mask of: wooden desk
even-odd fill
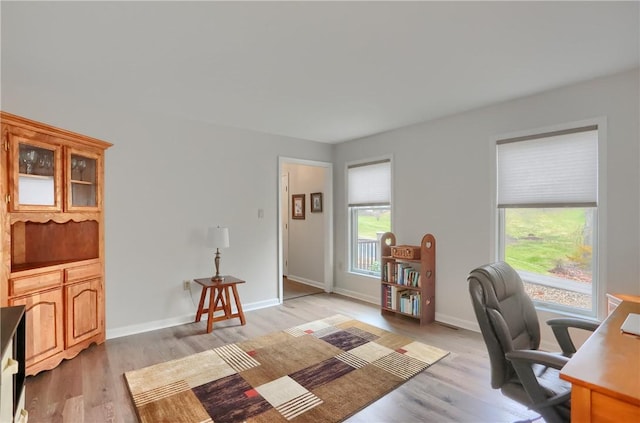
[[[207,334],[212,331],[214,322],[239,317],[242,325],[245,325],[245,318],[236,285],[246,282],[231,276],[226,275],[221,281],[214,281],[210,278],[203,278],[195,279],[195,282],[202,286],[202,290],[195,320],[195,322],[200,322],[203,313],[208,313],[207,324]],[[229,289],[233,290],[233,295],[237,310],[234,315],[231,310],[230,294]],[[209,297],[208,308],[204,309],[204,305],[207,292],[209,290]],[[224,315],[214,317],[215,311],[223,311]]]
[[[621,333],[620,328],[629,313],[640,313],[640,303],[623,301],[589,338],[560,372],[560,377],[572,383],[571,404],[571,422],[640,422],[640,338]]]
[[[612,294],[606,293],[607,301],[607,306],[608,314],[610,314],[614,311],[616,307],[622,303],[622,301],[626,301],[640,303],[640,296],[625,294],[614,293]]]

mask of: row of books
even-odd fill
[[[382,280],[386,282],[396,283],[396,284],[416,287],[420,287],[420,272],[406,263],[401,263],[387,262],[385,266],[383,266],[382,273]]]
[[[416,316],[420,316],[421,297],[420,293],[412,290],[403,289],[395,286],[383,285],[382,290],[383,307],[389,309]]]
[[[419,292],[405,290],[400,294],[399,303],[399,312],[410,314],[416,316],[420,316],[421,296]]]

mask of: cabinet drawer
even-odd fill
[[[100,263],[96,263],[94,264],[74,267],[65,269],[65,282],[70,282],[82,280],[97,276],[100,276],[102,272],[102,268]]]
[[[54,271],[52,272],[42,273],[36,275],[10,279],[10,296],[18,296],[47,289],[62,284],[62,271]]]

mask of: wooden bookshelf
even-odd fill
[[[435,237],[431,234],[424,235],[419,246],[409,245],[397,245],[395,234],[388,232],[380,238],[381,264],[381,314],[386,315],[399,315],[411,317],[419,321],[421,325],[435,321],[435,258],[436,244]],[[410,254],[393,254],[392,250],[398,250],[397,253],[407,252]]]

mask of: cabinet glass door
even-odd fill
[[[81,208],[98,208],[98,173],[99,162],[98,157],[85,153],[79,153],[72,150],[69,152],[67,169],[69,177],[68,208],[70,210]]]
[[[15,138],[12,144],[13,156],[11,161],[12,167],[12,181],[13,197],[11,203],[13,209],[17,211],[26,210],[60,210],[60,176],[59,167],[60,159],[59,152],[61,148],[20,138]]]

